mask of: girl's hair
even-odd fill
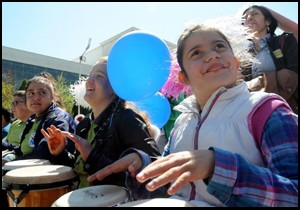
[[[203,25],[197,24],[186,28],[179,38],[177,44],[177,59],[179,66],[180,64],[181,71],[186,72],[183,66],[183,52],[185,47],[186,41],[190,36],[192,33],[202,31],[211,32],[215,32],[217,33],[226,41],[232,51],[231,43],[230,45],[230,43],[225,35],[219,30],[215,28],[210,27]]]
[[[4,116],[5,121],[8,123],[12,122],[11,121],[12,114],[10,110],[3,107],[2,108],[2,116]]]
[[[147,113],[143,111],[140,110],[134,103],[127,101],[126,100],[124,105],[126,109],[127,108],[131,109],[143,118],[145,122],[147,128],[149,132],[151,137],[154,137],[154,133],[152,131],[151,126],[151,122],[149,117]]]
[[[131,109],[143,118],[146,124],[148,130],[152,138],[154,136],[151,129],[150,130],[151,126],[151,123],[149,118],[146,112],[144,112],[138,109],[139,108],[132,103],[128,101],[125,101],[124,99],[124,108],[128,108]],[[107,60],[109,60],[105,57],[103,58],[102,58],[96,63],[99,64],[106,64],[107,66]],[[108,77],[107,78],[108,80]]]
[[[14,96],[20,97],[21,98],[26,99],[26,97],[25,90],[18,90],[14,92],[13,95]]]
[[[244,16],[246,12],[250,9],[257,9],[261,11],[265,18],[267,20],[271,23],[270,24],[268,28],[268,32],[273,36],[275,35],[275,31],[278,25],[278,24],[277,20],[273,17],[269,10],[264,7],[256,5],[252,5],[243,12],[243,16]]]
[[[54,98],[55,102],[60,106],[58,107],[64,108],[64,104],[61,96],[57,87],[57,81],[55,79],[50,73],[46,72],[42,72],[38,75],[47,79],[52,83],[54,91]]]

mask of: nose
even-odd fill
[[[91,81],[92,81],[97,77],[94,75],[89,75],[87,78],[86,82]]]
[[[251,22],[253,18],[251,14],[250,14],[248,15],[247,15],[245,19],[245,23],[249,22],[250,20]]]
[[[40,99],[40,97],[41,99],[40,94],[34,94],[33,99],[36,100]]]
[[[89,76],[86,80],[86,84],[89,83],[91,83],[93,81],[93,77],[91,76]]]
[[[210,62],[210,61],[215,59],[220,58],[219,52],[218,54],[215,50],[209,50],[211,51],[207,52],[207,55],[205,59],[205,62]]]

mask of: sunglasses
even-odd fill
[[[13,101],[11,105],[14,106],[16,106],[20,103],[26,102],[24,101]]]

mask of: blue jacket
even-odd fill
[[[42,115],[37,118],[41,118],[41,121],[36,131],[34,139],[34,144],[35,146],[33,150],[30,154],[24,155],[22,154],[21,147],[26,135],[31,129],[33,125],[34,120],[36,119],[36,115],[30,116],[26,123],[26,125],[21,137],[21,141],[20,146],[16,151],[17,156],[18,156],[16,160],[29,159],[35,159],[33,158],[41,159],[45,159],[49,160],[53,164],[58,164],[62,165],[73,166],[75,159],[69,157],[67,151],[75,151],[75,147],[73,142],[67,139],[67,144],[66,148],[60,155],[56,156],[52,155],[49,150],[47,143],[41,131],[42,127],[45,131],[51,125],[57,126],[56,127],[63,131],[68,131],[74,133],[76,128],[76,124],[74,120],[70,114],[58,106],[57,104],[53,103]]]

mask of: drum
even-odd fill
[[[153,199],[149,199],[139,200],[122,204],[116,207],[195,207],[195,206],[188,202],[183,200],[171,198],[155,198]]]
[[[9,206],[32,207],[50,207],[53,202],[63,195],[71,191],[73,183],[78,180],[78,177],[71,167],[59,165],[42,165],[38,166],[33,166],[20,168],[9,171],[4,175],[3,180],[3,186],[6,190],[8,195]]]
[[[95,185],[97,186],[92,186],[79,189],[72,191],[64,195],[55,201],[52,205],[52,207],[110,207],[117,206],[128,201],[128,192],[125,188],[117,186],[111,185]]]
[[[5,163],[3,167],[2,168],[2,176],[6,174],[9,171],[20,168],[25,167],[33,166],[46,165],[51,165],[51,164],[48,160],[42,159],[27,159],[25,160],[20,160],[12,161]]]

